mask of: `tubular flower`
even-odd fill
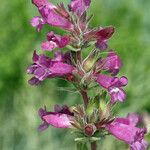
[[[45,23],[45,21],[43,20],[44,19],[38,16],[34,17],[31,21],[31,25],[34,27],[36,27],[38,32],[40,32],[43,27],[43,26]]]
[[[54,110],[54,112],[48,112],[47,113],[46,108],[40,108],[39,111],[39,115],[43,121],[43,123],[39,126],[39,130],[42,131],[46,129],[50,125],[57,128],[69,128],[71,127],[71,123],[70,123],[73,116],[73,112],[72,114],[67,106],[61,106],[55,105]]]
[[[127,119],[131,122],[129,123],[133,125],[136,126],[140,123],[143,121],[142,120],[141,116],[136,113],[130,113],[127,115]]]
[[[116,118],[113,122],[107,125],[106,124],[106,128],[108,131],[109,132],[118,139],[121,140],[130,145],[130,149],[133,150],[143,150],[147,149],[148,144],[147,143],[144,139],[144,135],[146,134],[146,129],[144,128],[137,128],[133,122],[127,118]]]
[[[109,72],[113,75],[117,75],[119,71],[122,66],[122,64],[121,60],[117,54],[113,51],[110,51],[107,57],[101,60],[97,63],[97,69],[103,70],[107,70]]]
[[[69,36],[61,36],[53,33],[55,32],[52,31],[48,33],[47,36],[47,41],[42,43],[41,47],[42,47],[43,50],[51,51],[56,48],[62,48],[69,44],[70,40]]]
[[[124,76],[119,79],[118,77],[112,77],[105,75],[100,74],[100,75],[97,76],[97,81],[103,88],[107,89],[111,97],[111,102],[114,103],[117,101],[123,102],[125,100],[126,96],[125,92],[124,91],[121,87],[126,86],[128,82],[127,78],[125,77]]]
[[[100,27],[99,29],[88,31],[90,32],[85,33],[84,38],[88,41],[92,41],[90,40],[96,41],[96,47],[102,50],[106,50],[108,46],[107,41],[108,43],[108,41],[112,36],[115,31],[115,28],[111,26],[110,27],[106,27],[104,28]]]
[[[27,73],[32,74],[35,76],[29,80],[29,83],[32,85],[38,85],[39,83],[47,78],[49,78],[63,76],[70,74],[71,74],[74,68],[74,67],[66,63],[64,63],[60,61],[56,61],[58,56],[53,60],[48,57],[44,55],[38,55],[37,56],[36,51],[34,51],[33,58],[33,63],[29,68],[28,66]]]
[[[81,16],[88,8],[90,6],[91,0],[72,0],[70,5],[69,6],[70,10],[75,13],[79,16]]]
[[[71,23],[67,17],[68,16],[64,16],[64,13],[68,13],[64,10],[65,11],[60,11],[58,7],[49,2],[47,1],[49,0],[33,0],[32,2],[38,9],[42,17],[43,21],[44,24],[48,24],[54,26],[59,27],[63,29],[69,30],[73,30],[73,28],[74,28],[72,23]],[[34,19],[35,21],[35,17],[32,21],[32,23]],[[38,27],[37,25],[36,27]]]
[[[108,47],[108,43],[107,45],[108,40],[113,34],[115,30],[114,31],[114,27],[107,27],[109,28],[104,28],[99,31],[96,33],[98,37],[98,39],[96,43],[96,47],[102,50],[106,50]]]

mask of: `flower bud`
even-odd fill
[[[92,124],[87,124],[85,127],[85,133],[87,136],[91,136],[95,133],[96,129],[96,126]]]
[[[99,51],[95,50],[91,52],[84,61],[83,63],[83,67],[85,71],[90,71],[93,67],[95,63],[97,60],[97,56]]]

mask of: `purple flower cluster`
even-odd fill
[[[33,56],[33,63],[29,68],[28,66],[27,73],[29,74],[33,74],[34,76],[29,81],[30,84],[33,85],[38,85],[39,83],[47,78],[62,77],[64,77],[70,74],[71,74],[74,69],[74,67],[66,63],[67,59],[67,56],[65,59],[65,54],[64,56],[61,52],[57,52],[54,59],[50,59],[50,58],[44,55],[38,55],[35,50]]]
[[[119,77],[117,76],[122,66],[121,58],[114,51],[109,48],[108,41],[112,36],[116,29],[113,26],[92,28],[88,26],[91,18],[87,16],[86,12],[90,5],[91,0],[71,0],[67,10],[62,3],[58,5],[54,5],[47,0],[32,0],[32,2],[38,9],[40,16],[35,16],[31,21],[31,25],[36,28],[39,33],[41,31],[45,24],[52,26],[58,27],[67,33],[64,35],[59,35],[50,30],[47,34],[47,40],[41,43],[41,48],[43,49],[43,53],[47,51],[50,53],[54,53],[54,57],[52,59],[44,54],[39,54],[34,50],[33,57],[33,64],[27,68],[27,73],[34,76],[28,81],[32,85],[37,85],[46,79],[54,78],[58,77],[67,80],[75,86],[82,96],[84,104],[84,108],[76,107],[72,110],[67,106],[62,106],[56,105],[54,108],[54,112],[47,112],[46,108],[40,108],[39,115],[43,122],[38,129],[42,131],[50,125],[57,128],[77,128],[87,136],[92,137],[95,132],[103,132],[104,130],[110,133],[118,139],[123,141],[129,145],[131,150],[143,150],[147,149],[148,145],[143,136],[146,134],[146,129],[137,127],[140,120],[136,114],[130,114],[125,118],[116,118],[112,115],[111,110],[115,103],[120,102],[124,102],[126,98],[126,94],[123,88],[128,84],[128,80],[125,76]],[[103,109],[102,109],[100,104],[96,105],[95,98],[98,103],[102,96],[88,97],[88,90],[93,84],[100,85],[101,88],[108,93],[110,101],[106,102],[110,105]],[[94,46],[88,56],[84,58],[82,54],[87,48],[93,45],[94,42]],[[88,112],[89,108],[92,108],[92,113]],[[65,49],[68,52],[61,52]],[[90,119],[95,115],[95,119]],[[103,55],[104,52],[108,55]]]

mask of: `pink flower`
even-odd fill
[[[80,16],[87,10],[90,5],[91,1],[92,0],[72,0],[70,5],[69,6],[70,10]]]
[[[116,75],[119,71],[122,66],[122,63],[120,58],[114,51],[110,51],[107,57],[103,59],[100,60],[97,64],[97,69],[103,70],[107,70],[109,72],[113,74],[111,75]]]
[[[43,121],[43,123],[39,126],[39,130],[42,131],[46,129],[50,125],[57,128],[70,128],[71,126],[71,122],[70,124],[72,117],[73,119],[73,112],[72,114],[67,106],[63,106],[55,105],[54,110],[54,112],[48,112],[47,113],[46,108],[40,108],[39,111],[39,115]]]
[[[112,36],[115,31],[115,28],[111,26],[110,27],[106,27],[104,28],[100,27],[99,29],[93,30],[88,31],[90,32],[85,33],[84,38],[88,41],[96,41],[96,47],[102,50],[106,50],[108,46],[107,41],[108,43],[108,41]]]
[[[29,68],[28,66],[27,73],[29,74],[33,74],[34,76],[29,81],[30,84],[33,85],[37,85],[42,81],[48,78],[58,77],[63,76],[61,77],[71,74],[74,69],[74,67],[64,62],[67,60],[63,58],[63,59],[58,58],[58,53],[55,58],[56,59],[51,59],[48,57],[44,55],[40,55],[36,54],[36,51],[34,51],[33,58],[33,63]]]
[[[96,43],[96,47],[102,50],[106,50],[108,46],[107,42],[108,40],[113,34],[115,30],[114,31],[114,27],[105,27],[107,28],[103,28],[96,33],[98,37],[98,39]]]
[[[105,75],[99,74],[101,75],[97,75],[97,81],[103,88],[107,89],[111,97],[111,102],[114,103],[117,101],[123,102],[125,100],[126,96],[125,92],[124,91],[121,87],[126,86],[128,82],[127,78],[125,77],[124,76],[119,79],[118,77],[112,77]]]
[[[48,24],[54,26],[59,27],[63,29],[69,30],[73,30],[74,26],[73,25],[68,19],[65,15],[64,17],[65,10],[62,12],[61,10],[59,14],[59,8],[52,4],[53,3],[48,2],[48,0],[34,0],[32,1],[35,6],[39,8],[38,9],[42,17],[44,24]]]
[[[148,144],[147,143],[144,139],[144,134],[146,133],[146,129],[142,128],[141,129],[134,126],[135,124],[127,118],[116,118],[113,122],[107,125],[106,126],[106,130],[108,130],[108,132],[109,132],[118,139],[121,140],[130,145],[130,149],[133,150],[143,150],[147,149]]]
[[[43,50],[51,51],[56,48],[62,48],[69,44],[70,40],[69,36],[61,36],[53,33],[55,32],[52,31],[48,33],[47,36],[47,41],[42,43],[41,47],[42,47]]]
[[[129,123],[135,126],[139,124],[141,121],[142,123],[142,117],[136,113],[130,113],[127,115],[127,119],[131,122]]]
[[[45,22],[41,17],[37,16],[35,17],[31,20],[31,25],[34,27],[36,27],[38,32],[40,32],[42,28],[45,23]]]

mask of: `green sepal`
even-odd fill
[[[94,97],[94,98],[90,100],[87,107],[86,112],[88,116],[92,115],[92,114],[95,109],[99,109],[100,103],[100,96],[98,93],[98,95]]]
[[[67,48],[72,51],[77,52],[77,51],[81,51],[81,48],[74,48],[73,46],[69,45],[67,45]]]

